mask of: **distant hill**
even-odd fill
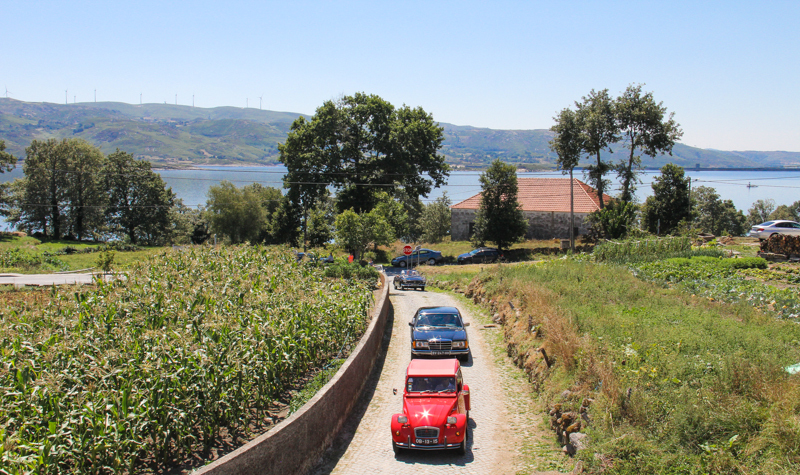
[[[0,140],[5,140],[9,152],[20,158],[24,157],[24,149],[35,139],[80,137],[96,145],[106,154],[118,148],[161,165],[185,166],[198,165],[265,165],[278,163],[278,144],[283,142],[293,121],[302,114],[233,107],[202,108],[165,104],[149,104],[137,105],[113,102],[63,104],[22,102],[0,97]],[[555,158],[547,145],[553,134],[547,129],[525,130],[497,130],[441,123],[445,136],[442,151],[450,164],[460,168],[483,168],[496,158],[528,168],[554,168]],[[644,165],[649,168],[658,168],[669,162],[690,168],[759,168],[800,167],[800,152],[732,152],[702,149],[676,144],[672,157],[644,158]],[[612,158],[622,157],[625,151],[618,149]]]

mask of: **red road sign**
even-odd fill
[[[412,246],[408,245],[405,245],[403,249],[403,254],[407,256],[412,254]]]

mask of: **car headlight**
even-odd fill
[[[447,424],[452,424],[450,425],[456,424],[456,417],[454,416],[448,416],[447,419]]]
[[[469,347],[467,341],[453,341],[452,344],[452,348],[457,349],[461,349]]]
[[[429,344],[428,341],[414,341],[414,347],[417,348],[429,348]]]
[[[407,416],[403,415],[399,415],[397,418],[397,422],[401,424],[405,424],[409,421],[408,420]]]

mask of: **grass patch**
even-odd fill
[[[504,331],[511,357],[528,371],[533,384],[546,402],[577,412],[584,398],[593,399],[590,409],[591,424],[583,429],[593,440],[591,448],[578,454],[591,470],[614,473],[797,473],[800,468],[800,423],[800,378],[787,374],[782,368],[800,361],[800,326],[758,311],[746,304],[727,305],[642,281],[623,268],[587,262],[557,260],[542,263],[487,267],[474,280],[469,295],[479,301],[485,298],[504,319]],[[537,349],[544,347],[552,365],[548,368]]]
[[[115,251],[114,260],[114,270],[125,270],[166,248],[162,247],[143,247],[126,245],[119,243],[88,243],[65,240],[42,240],[28,236],[22,236],[16,233],[1,233],[0,238],[0,272],[25,274],[38,273],[46,273],[96,268],[99,252],[109,248]]]

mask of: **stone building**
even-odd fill
[[[569,238],[570,212],[570,178],[518,178],[518,199],[528,223],[527,239]],[[574,196],[574,220],[575,236],[588,233],[589,227],[586,218],[588,214],[599,209],[599,202],[596,190],[577,179],[572,179],[572,185]],[[468,240],[472,233],[476,213],[479,207],[481,195],[480,193],[452,206],[451,207],[451,237],[453,241]],[[612,199],[604,193],[604,200],[607,204]]]

